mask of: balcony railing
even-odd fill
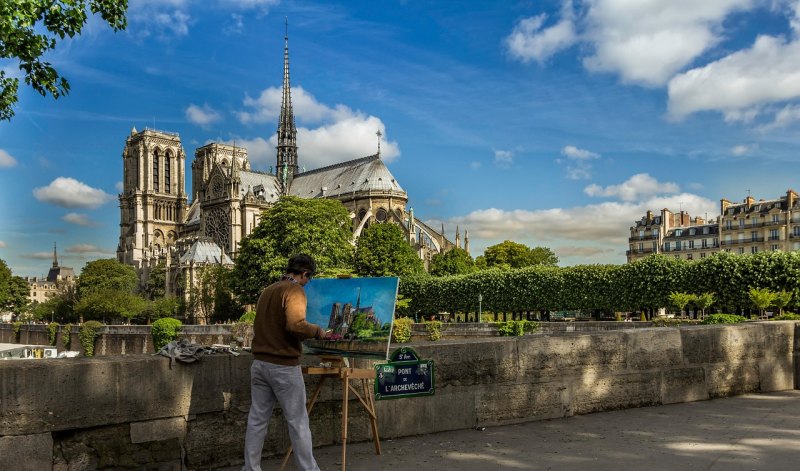
[[[722,245],[725,246],[734,245],[749,244],[753,243],[762,242],[765,240],[764,237],[752,237],[748,239],[733,240],[727,241],[722,241]]]

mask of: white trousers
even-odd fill
[[[285,366],[254,360],[251,366],[251,407],[249,412],[245,442],[245,463],[242,471],[261,471],[261,455],[274,405],[277,401],[282,410],[286,420],[297,466],[300,471],[320,471],[312,452],[312,439],[306,407],[306,390],[300,366]]]

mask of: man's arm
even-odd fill
[[[312,338],[323,339],[326,335],[324,330],[318,325],[307,322],[306,317],[307,299],[303,290],[301,289],[291,290],[287,293],[285,309],[286,315],[286,330],[301,340]]]

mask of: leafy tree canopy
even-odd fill
[[[483,262],[485,262],[486,268],[498,267],[499,268],[520,268],[537,265],[546,266],[556,266],[558,263],[558,257],[549,248],[541,247],[530,248],[526,245],[507,240],[503,242],[489,247],[485,250]]]
[[[475,262],[471,256],[466,250],[459,248],[454,248],[444,253],[436,254],[432,257],[430,264],[430,274],[436,276],[457,275],[473,273],[477,268]]]
[[[19,0],[0,2],[0,59],[15,59],[19,61],[19,68],[24,74],[24,81],[42,96],[49,94],[55,98],[68,94],[70,87],[68,81],[58,73],[50,63],[42,60],[42,56],[50,50],[54,49],[59,41],[80,34],[88,19],[88,13],[97,14],[116,31],[124,29],[127,25],[126,15],[128,4],[127,0]],[[18,100],[19,77],[6,76],[6,72],[0,69],[0,119],[9,121],[14,114],[13,107]]]
[[[263,287],[278,279],[285,269],[288,258],[299,253],[307,253],[315,258],[320,272],[351,267],[353,250],[351,243],[352,235],[352,225],[348,211],[339,201],[324,199],[302,199],[297,197],[287,196],[281,198],[273,207],[264,212],[259,223],[251,234],[242,240],[231,279],[234,291],[244,303],[254,303]]]
[[[357,274],[361,276],[404,276],[421,273],[425,270],[423,263],[409,243],[405,239],[403,232],[399,226],[389,223],[376,223],[363,230],[356,243],[354,262],[354,267]]]
[[[12,277],[12,273],[4,260],[0,259],[0,309],[4,309],[7,305],[9,293],[9,284]]]
[[[78,298],[82,298],[90,293],[99,291],[114,290],[120,291],[126,293],[132,293],[136,287],[138,279],[135,271],[133,267],[121,263],[114,259],[99,259],[86,264],[82,271],[77,284],[77,290]]]
[[[164,261],[161,261],[150,271],[144,287],[144,294],[147,299],[152,300],[163,298],[166,294],[166,265]]]
[[[98,320],[106,322],[122,319],[129,321],[146,311],[148,305],[145,299],[128,291],[110,288],[93,290],[81,296],[74,306],[75,313],[85,320]]]

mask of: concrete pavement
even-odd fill
[[[382,455],[376,456],[372,442],[347,444],[347,469],[353,471],[381,470],[404,471],[445,470],[471,471],[501,469],[579,471],[634,470],[778,471],[800,469],[800,390],[764,394],[752,394],[730,398],[591,414],[566,418],[487,428],[483,430],[463,430],[382,441]],[[341,445],[333,445],[315,449],[315,455],[322,471],[341,469]],[[263,462],[264,471],[279,469],[280,459],[270,459]],[[296,469],[292,458],[287,469]],[[378,420],[391,420],[387,416]]]

